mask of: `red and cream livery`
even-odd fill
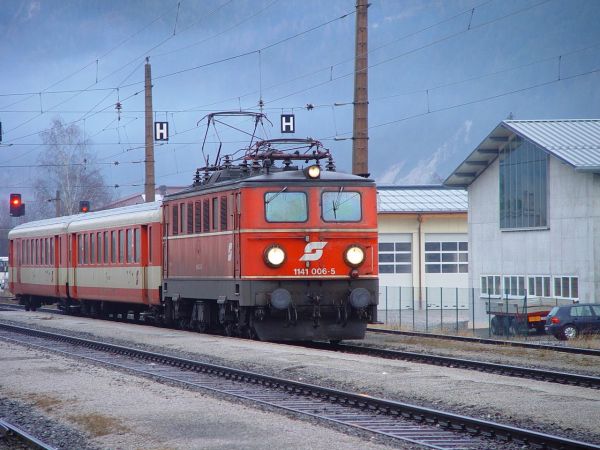
[[[96,314],[108,314],[121,312],[123,302],[128,304],[126,310],[140,313],[150,305],[160,305],[160,296],[162,261],[161,237],[162,233],[162,215],[160,201],[122,208],[32,222],[17,226],[9,233],[10,247],[10,290],[28,307],[35,309],[44,303],[59,302],[60,306],[68,310],[73,307]]]

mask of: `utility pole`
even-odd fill
[[[369,177],[368,162],[368,53],[368,18],[367,11],[368,5],[367,0],[357,0],[356,9],[356,29],[355,62],[354,93],[353,141],[352,164],[352,170],[353,174]]]
[[[151,68],[148,57],[146,57],[145,72],[145,202],[151,202],[155,201],[155,181],[154,158],[154,153],[153,118],[152,95],[151,72]]]

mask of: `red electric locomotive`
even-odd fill
[[[197,171],[192,187],[163,199],[161,224],[162,248],[153,250],[143,243],[139,259],[132,258],[128,274],[135,272],[138,263],[144,274],[144,264],[162,262],[162,271],[159,298],[146,294],[145,300],[115,299],[113,293],[78,289],[69,298],[69,305],[85,305],[83,312],[101,310],[111,314],[143,311],[147,318],[166,325],[205,332],[222,331],[229,335],[238,335],[267,340],[327,340],[358,339],[364,337],[367,323],[376,320],[378,296],[378,276],[376,190],[373,180],[336,172],[330,153],[317,141],[309,139],[276,139],[252,142],[240,160],[225,156]],[[107,277],[102,267],[96,267],[97,278]],[[258,124],[264,116],[258,113],[250,113]],[[210,125],[220,113],[207,116]],[[23,298],[29,298],[26,289],[17,292]],[[144,226],[140,224],[140,237],[144,236]]]

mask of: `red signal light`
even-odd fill
[[[13,217],[18,217],[24,215],[24,204],[22,203],[21,194],[16,193],[12,193],[10,196],[9,207],[10,205],[10,215]]]

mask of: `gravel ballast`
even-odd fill
[[[362,448],[371,450],[387,448],[354,435],[244,405],[239,402],[226,400],[195,391],[155,381],[23,346],[0,341],[0,387],[4,400],[0,401],[0,414],[37,436],[62,449],[127,448],[162,449],[257,449],[272,448],[349,449]]]
[[[597,428],[597,413],[600,408],[600,391],[584,388],[482,373],[460,369],[446,368],[400,361],[393,361],[363,356],[336,353],[299,347],[206,335],[181,331],[129,324],[39,313],[11,312],[0,312],[0,320],[15,322],[50,330],[68,330],[73,334],[88,338],[96,336],[100,339],[230,366],[297,380],[443,409],[459,413],[593,442],[600,442],[600,434]],[[571,413],[565,414],[566,407]]]

